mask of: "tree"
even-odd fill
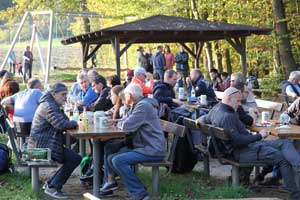
[[[291,71],[295,71],[297,67],[292,53],[292,49],[290,40],[289,31],[287,25],[287,21],[285,13],[285,8],[282,0],[273,0],[273,10],[275,22],[275,30],[277,35],[280,58],[282,64],[285,70],[286,77]]]

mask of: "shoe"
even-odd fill
[[[103,191],[100,190],[99,197],[101,198],[105,198],[108,197],[106,198],[111,197],[114,195],[112,190],[103,192]]]
[[[100,188],[100,191],[104,192],[117,190],[118,189],[118,185],[117,182],[107,182],[103,185],[104,186]]]
[[[151,199],[147,192],[145,193],[143,193],[136,196],[132,196],[126,199],[127,200],[150,200]]]
[[[42,187],[43,191],[44,190],[48,187],[48,183],[46,181]]]
[[[49,188],[48,185],[47,185],[44,191],[45,194],[53,198],[58,199],[68,199],[68,196],[64,193],[54,188]]]
[[[264,182],[260,183],[260,185],[265,186],[279,186],[280,184],[279,178],[275,177],[269,177],[271,178],[266,178]]]

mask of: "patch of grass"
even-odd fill
[[[21,173],[15,174],[8,174],[8,173],[0,176],[0,199],[6,200],[10,199],[19,200],[41,200],[46,199],[44,195],[41,190],[36,196],[32,191],[31,186],[31,181],[30,177],[25,175]]]
[[[198,172],[194,172],[186,174],[166,174],[166,170],[160,170],[159,194],[160,193],[159,199],[166,199],[164,200],[173,199],[196,199],[227,198],[243,198],[249,196],[249,191],[243,187],[233,188],[231,186],[227,186],[212,177],[207,177],[202,173]],[[139,171],[139,175],[142,181],[146,185],[150,193],[152,184],[151,171],[146,168]]]
[[[73,72],[60,72],[54,71],[56,72],[51,72],[50,75],[51,83],[54,79],[55,80],[54,82],[58,81],[65,82],[76,82],[76,78],[77,74]]]

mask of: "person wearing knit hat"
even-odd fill
[[[54,175],[47,180],[45,189],[44,193],[52,198],[57,199],[68,199],[68,197],[65,193],[61,192],[63,186],[68,180],[72,173],[81,162],[81,156],[74,151],[64,146],[64,132],[68,129],[74,129],[78,127],[78,125],[76,121],[71,120],[61,111],[60,107],[66,102],[67,98],[67,87],[62,83],[55,83],[49,91],[48,91],[40,98],[38,107],[35,113],[32,123],[30,134],[30,140],[32,141],[33,147],[40,148],[49,148],[51,151],[51,159],[57,162],[63,164]]]
[[[152,89],[154,84],[153,77],[153,76],[148,75],[145,69],[141,67],[137,67],[134,71],[134,76],[131,82],[132,83],[139,84],[143,91],[143,96],[147,96],[148,94],[152,94]],[[149,82],[149,86],[146,86],[145,81],[148,76]]]
[[[110,91],[111,88],[107,86],[107,84],[106,80],[103,76],[99,75],[97,75],[92,82],[92,87],[95,93],[96,93],[99,95],[95,102],[94,102],[86,108],[91,111],[96,111],[100,110],[105,111],[109,110],[113,105],[111,101],[108,97],[109,97]]]
[[[127,73],[126,81],[125,81],[123,85],[125,86],[123,87],[125,87],[130,84],[134,75],[134,70],[128,70]]]

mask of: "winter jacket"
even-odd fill
[[[97,100],[90,105],[89,107],[88,105],[88,110],[95,111],[106,111],[113,107],[113,105],[111,101],[108,97],[110,93],[110,87],[105,87],[102,91]]]
[[[160,52],[156,52],[152,57],[152,62],[154,71],[155,70],[164,70],[164,68],[166,64],[165,58],[163,54]]]
[[[64,163],[63,148],[64,148],[63,143],[64,138],[63,131],[77,127],[77,121],[70,121],[68,118],[56,103],[51,93],[47,92],[40,98],[39,105],[34,116],[31,128],[31,132],[30,135],[33,140],[36,141],[36,146],[39,148],[51,148],[51,155],[52,159],[60,163]]]
[[[188,60],[188,53],[184,51],[182,52],[178,52],[175,57],[176,69],[178,71],[183,71],[187,72],[189,71]]]
[[[150,80],[149,87],[144,84],[146,83],[144,83],[140,80],[135,77],[134,77],[131,82],[132,83],[137,84],[142,88],[143,92],[143,96],[147,96],[148,94],[152,94],[152,90],[154,83],[154,81],[152,80]]]
[[[160,120],[158,116],[158,102],[152,98],[148,98],[144,97],[137,102],[131,109],[128,113],[128,116],[119,122],[118,126],[122,129],[132,134],[133,151],[146,155],[155,156],[165,156],[166,152],[166,141],[160,124]]]
[[[172,99],[176,99],[175,94],[173,87],[169,84],[161,81],[159,81],[155,83],[153,89],[153,96],[159,103],[163,103],[167,104],[169,108],[174,109],[172,108],[178,107],[178,104],[174,103]]]

